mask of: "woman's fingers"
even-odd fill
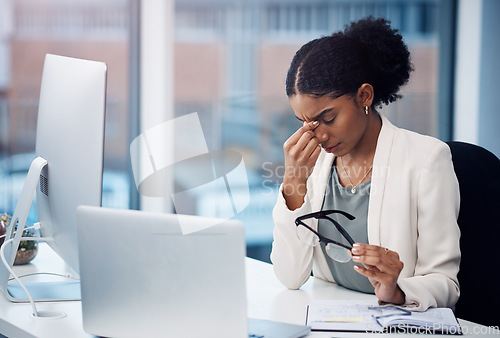
[[[374,286],[376,295],[382,300],[391,302],[396,301],[401,302],[402,292],[397,285],[398,278],[403,268],[403,264],[399,258],[399,255],[395,252],[379,246],[359,243],[355,243],[352,250],[354,262],[363,264],[363,266],[355,265],[355,270],[359,273],[367,277]]]
[[[387,256],[375,255],[370,255],[364,254],[366,255],[354,255],[352,260],[358,263],[361,263],[366,266],[369,265],[375,267],[382,272],[389,273],[395,273],[399,274],[402,269],[402,262],[395,256],[391,257]]]
[[[399,274],[403,267],[403,264],[399,258],[398,252],[391,251],[386,248],[378,246],[366,244],[355,243],[352,250],[353,256],[353,260],[360,263],[377,267],[381,272]]]
[[[314,148],[318,146],[319,144],[318,140],[315,137],[314,133],[312,131],[308,131],[304,133],[303,133],[301,137],[297,142],[295,145],[290,148],[290,154],[297,158],[304,154],[310,154]],[[292,153],[293,150],[296,153]]]
[[[358,243],[354,243],[352,251],[353,255],[360,257],[368,258],[371,262],[371,263],[367,261],[368,264],[377,265],[373,263],[378,263],[386,261],[396,262],[400,260],[397,252],[389,250],[390,249],[373,245]]]
[[[382,254],[386,255],[393,254],[397,254],[397,253],[388,249],[380,246],[361,243],[354,243],[353,248],[353,254],[358,254],[356,253],[363,254]]]
[[[365,267],[356,265],[355,270],[359,273],[369,278],[372,284],[376,282],[385,285],[389,286],[390,285],[394,285],[397,279],[395,279],[393,274],[384,272],[375,267],[368,268],[366,265]]]
[[[286,169],[285,176],[288,180],[292,180],[304,182],[308,177],[312,171],[320,152],[319,142],[316,137],[313,130],[319,125],[315,120],[314,122],[306,123],[300,128],[287,140],[283,146],[285,155],[285,163]]]
[[[285,141],[284,146],[285,150],[297,144],[304,134],[311,132],[308,134],[314,137],[314,135],[313,130],[317,127],[319,123],[316,121],[315,121],[308,123],[304,123],[302,127],[301,127]]]
[[[397,281],[402,268],[402,262],[401,265],[401,269],[391,264],[387,265],[383,264],[379,264],[378,266],[366,264],[363,266],[355,265],[354,269],[362,275],[366,276],[374,287],[376,295],[381,301],[398,304],[403,304],[405,301],[405,296],[403,291],[398,287]]]

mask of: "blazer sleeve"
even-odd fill
[[[460,200],[459,187],[451,159],[451,152],[445,143],[440,142],[433,147],[423,165],[418,184],[417,209],[418,224],[417,247],[418,256],[413,277],[400,278],[397,283],[406,296],[406,305],[414,306],[416,310],[425,310],[430,307],[453,307],[459,298],[459,286],[457,277],[460,261],[460,250],[459,246],[460,232],[457,222]]]
[[[296,218],[305,214],[312,212],[310,197],[306,195],[303,205],[299,208],[292,211],[288,209],[282,191],[283,187],[280,186],[277,203],[273,210],[273,217],[275,226],[273,232],[274,240],[272,245],[271,260],[276,276],[284,285],[290,289],[298,289],[308,280],[311,274],[313,262],[313,253],[314,247],[309,245],[305,245],[301,239],[297,236],[297,227],[294,222]]]
[[[298,289],[308,280],[313,270],[316,277],[328,280],[333,280],[319,245],[313,246],[313,234],[303,227],[304,231],[299,239],[295,222],[296,218],[312,212],[320,210],[334,157],[322,151],[315,165],[313,172],[307,181],[307,192],[302,206],[293,211],[288,209],[283,194],[283,185],[280,186],[277,202],[273,210],[274,228],[273,232],[274,240],[272,245],[271,260],[277,278],[289,289]],[[317,229],[317,220],[309,219],[304,222],[314,229]]]

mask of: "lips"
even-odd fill
[[[326,151],[325,152],[329,153],[333,153],[340,147],[340,143],[337,144],[331,147],[324,147],[322,148]]]

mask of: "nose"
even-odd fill
[[[321,124],[315,128],[313,132],[314,132],[315,136],[318,140],[320,144],[323,143],[328,140],[328,135],[323,128]]]

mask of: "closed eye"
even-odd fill
[[[336,117],[334,117],[330,119],[323,119],[323,122],[328,125],[334,122],[334,121]]]

